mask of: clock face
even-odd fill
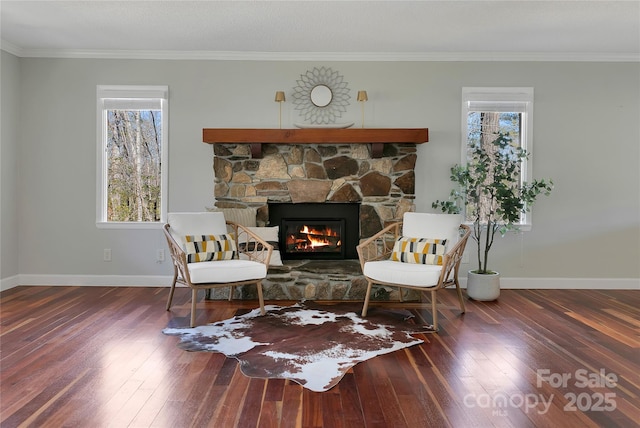
[[[300,114],[305,121],[312,124],[334,124],[337,118],[340,118],[345,111],[350,99],[348,84],[344,79],[342,75],[328,67],[321,67],[319,68],[314,68],[301,75],[294,88],[293,101],[296,110],[299,110]]]
[[[327,86],[323,84],[319,84],[312,89],[310,95],[311,101],[315,106],[320,107],[325,107],[330,104],[333,96],[331,89]]]

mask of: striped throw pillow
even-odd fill
[[[224,260],[230,260],[235,258],[237,250],[236,244],[233,238],[229,235],[225,234],[219,235],[188,235],[184,237],[185,243],[185,248],[187,256],[187,263]]]
[[[407,263],[437,265],[442,265],[446,247],[446,239],[415,238],[402,236],[395,241],[391,256],[391,260]]]

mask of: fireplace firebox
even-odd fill
[[[338,256],[337,258],[344,258],[343,233],[344,235],[344,219],[283,219],[281,229],[283,234],[284,246],[279,248],[289,256],[297,258],[299,256],[305,258],[311,255],[315,255],[320,254],[325,255]]]
[[[282,259],[352,259],[357,258],[356,246],[359,239],[359,203],[269,203],[269,225],[274,226],[279,226],[279,246]]]

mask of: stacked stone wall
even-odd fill
[[[214,144],[214,193],[217,207],[223,208],[236,207],[256,207],[259,211],[259,220],[266,223],[268,217],[267,202],[329,202],[333,203],[350,202],[361,202],[360,227],[360,238],[366,238],[381,230],[387,222],[402,218],[403,213],[413,210],[415,195],[416,144],[385,144],[382,158],[372,158],[370,144],[337,145],[315,144],[296,145],[282,144],[263,144],[263,159],[252,159],[249,144]]]

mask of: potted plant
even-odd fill
[[[494,140],[478,142],[469,147],[469,159],[466,165],[456,165],[451,168],[451,180],[458,185],[451,191],[449,199],[444,201],[437,200],[432,204],[432,208],[438,208],[447,213],[461,213],[461,206],[466,206],[465,218],[473,223],[472,236],[477,246],[477,258],[478,268],[470,271],[467,280],[467,293],[470,298],[477,300],[496,300],[500,294],[499,273],[489,268],[488,257],[497,233],[503,236],[508,230],[516,229],[522,214],[527,212],[540,194],[549,195],[553,187],[552,180],[534,180],[530,183],[522,182],[520,173],[523,160],[528,157],[528,153],[520,147],[512,144],[512,140],[508,133],[498,133]]]

